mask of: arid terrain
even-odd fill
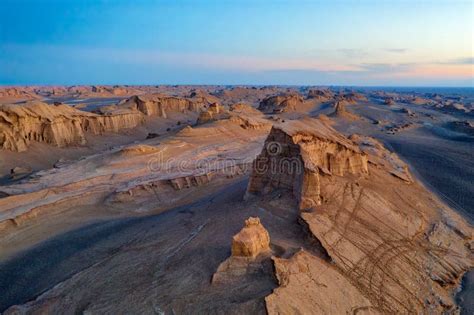
[[[474,89],[435,89],[272,86],[182,86],[16,86],[0,88],[0,314],[469,314],[474,313],[474,157]]]

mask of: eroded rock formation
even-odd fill
[[[273,191],[288,192],[296,198],[301,210],[300,217],[310,234],[327,251],[327,260],[302,250],[291,258],[273,258],[276,274],[280,287],[274,290],[266,299],[267,310],[272,314],[291,313],[316,313],[320,314],[353,312],[378,313],[439,313],[456,311],[452,290],[457,286],[463,273],[473,266],[473,257],[469,247],[472,239],[472,229],[454,212],[433,198],[431,194],[419,184],[412,182],[404,164],[385,150],[381,144],[372,139],[354,136],[351,141],[321,122],[307,119],[302,121],[295,121],[273,128],[266,142],[266,147],[256,160],[248,187],[248,194],[266,194]],[[296,161],[292,168],[286,161]]]
[[[300,107],[303,105],[304,101],[300,95],[295,93],[290,93],[292,94],[278,95],[269,97],[261,101],[258,109],[264,112],[276,113],[296,111]]]
[[[25,87],[7,87],[3,88],[0,88],[0,101],[4,100],[11,101],[26,100],[30,100],[38,98],[38,97],[34,92],[32,89]]]
[[[197,120],[197,124],[202,124],[213,121],[215,120],[214,116],[211,111],[205,110],[200,113],[198,118]]]
[[[31,141],[47,143],[55,146],[62,147],[70,145],[81,145],[86,143],[85,131],[94,134],[101,134],[107,132],[117,132],[123,129],[132,128],[143,123],[143,116],[140,112],[128,110],[121,110],[101,115],[77,110],[69,106],[60,104],[56,106],[50,105],[38,101],[35,101],[19,105],[14,104],[8,105],[0,105],[0,148],[15,151],[22,151],[26,150]]]
[[[244,114],[260,116],[262,115],[262,112],[247,104],[243,103],[238,103],[230,106],[230,110],[231,112]]]
[[[387,105],[391,106],[396,104],[394,99],[391,97],[387,97],[386,99],[385,97],[384,104]]]
[[[197,121],[198,124],[201,124],[216,120],[219,118],[219,115],[222,111],[220,105],[217,103],[211,103],[208,108],[200,113],[198,118]]]
[[[357,120],[361,118],[358,115],[351,113],[350,112],[346,110],[346,106],[348,103],[349,102],[342,100],[344,101],[336,101],[336,103],[334,105],[334,113],[331,115],[338,117],[350,120]]]
[[[259,218],[251,217],[245,221],[245,225],[243,229],[237,234],[233,237],[232,244],[232,256],[243,257],[250,257],[254,258],[261,253],[265,252],[270,250],[270,238],[268,233],[261,223]]]
[[[254,171],[250,179],[247,194],[260,193],[265,194],[277,189],[290,189],[298,200],[301,209],[310,208],[321,203],[320,188],[321,190],[320,176],[333,175],[342,177],[346,174],[363,175],[368,173],[367,160],[367,155],[354,144],[322,121],[308,118],[300,121],[294,121],[289,124],[284,124],[273,127],[265,143],[265,147],[254,163]]]
[[[223,283],[235,281],[240,277],[250,276],[261,271],[263,265],[271,253],[270,246],[270,237],[268,232],[263,226],[258,217],[250,217],[245,221],[245,225],[240,232],[235,235],[232,240],[232,246],[231,257],[220,264],[212,279],[213,284]]]
[[[203,99],[197,101],[184,98],[169,96],[162,94],[146,94],[142,95],[134,96],[122,102],[120,106],[137,110],[148,116],[156,116],[166,118],[170,112],[174,112],[183,113],[187,111],[195,112],[197,113],[205,109],[205,106],[209,104]]]
[[[315,99],[321,102],[325,102],[329,101],[334,97],[334,93],[331,90],[327,89],[312,89],[308,91],[308,93],[307,97],[310,99]]]
[[[268,314],[355,314],[379,314],[372,304],[343,274],[333,267],[327,262],[317,258],[305,251],[301,250],[288,259],[273,257],[275,271],[279,286],[273,293],[265,298],[266,306]]]
[[[213,182],[225,181],[249,172],[251,161],[259,152],[268,128],[243,128],[238,124],[228,119],[196,128],[186,127],[171,138],[154,144],[135,144],[117,148],[70,163],[34,174],[36,179],[1,187],[1,195],[8,197],[0,199],[0,225],[13,223],[17,225],[42,213],[47,213],[61,207],[67,207],[75,203],[94,204],[101,200],[105,200],[117,207],[128,201],[127,210],[136,209],[149,209],[157,205],[149,199],[160,198],[160,204],[168,204],[176,202],[175,195],[179,195],[181,190],[197,188]],[[129,207],[129,203],[135,203],[133,207]],[[155,191],[156,184],[160,189]],[[58,187],[52,190],[48,187]]]
[[[368,158],[368,162],[380,168],[384,168],[387,172],[409,183],[414,182],[406,164],[395,154],[386,149],[379,141],[374,138],[366,136],[355,135],[351,135],[350,139],[360,147],[363,152],[367,154]]]

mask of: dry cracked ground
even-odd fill
[[[73,87],[13,87],[0,89],[0,311],[4,314],[426,314],[471,314],[474,310],[473,242],[474,186],[474,96],[470,90],[418,91],[301,87],[145,86],[77,86]]]

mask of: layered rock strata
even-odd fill
[[[265,147],[254,163],[254,169],[248,186],[247,195],[263,193],[265,194],[277,189],[289,189],[298,200],[300,209],[305,209],[320,204],[322,200],[320,192],[321,188],[320,177],[333,175],[340,176],[347,174],[361,175],[368,174],[367,155],[357,146],[320,120],[306,119],[300,121],[294,121],[289,124],[283,124],[273,127],[265,143]]]
[[[354,136],[351,141],[320,121],[308,120],[295,121],[273,128],[266,141],[266,147],[256,160],[248,187],[248,195],[265,194],[272,191],[289,192],[296,198],[302,211],[299,216],[312,237],[326,250],[327,258],[320,258],[304,250],[289,258],[273,258],[277,278],[280,286],[266,297],[266,306],[269,314],[304,313],[398,313],[407,314],[428,312],[432,313],[457,312],[452,292],[458,286],[463,273],[474,265],[470,244],[472,240],[472,229],[462,218],[433,197],[423,186],[411,181],[403,164],[372,139]],[[302,165],[298,172],[290,173],[287,166],[274,168],[289,160],[297,161],[296,165]]]
[[[121,106],[137,110],[143,113],[147,116],[156,116],[166,118],[168,117],[169,113],[174,112],[184,113],[188,111],[198,113],[206,108],[205,106],[209,105],[206,99],[192,100],[184,98],[169,96],[161,94],[146,94],[142,95],[134,96],[122,102],[120,105]]]
[[[107,132],[117,132],[123,129],[132,128],[143,123],[143,115],[139,112],[124,110],[109,113],[102,115],[80,111],[66,105],[59,105],[55,106],[36,101],[18,105],[14,104],[8,105],[0,105],[0,148],[15,151],[25,151],[32,141],[47,143],[55,146],[62,147],[70,145],[81,145],[86,143],[85,131],[93,134],[101,134]]]
[[[176,203],[176,199],[168,196],[179,196],[179,191],[209,184],[214,181],[223,181],[247,173],[250,168],[250,163],[259,152],[268,128],[242,128],[236,121],[224,120],[196,128],[187,127],[172,137],[153,144],[152,138],[147,145],[137,144],[114,149],[69,163],[59,164],[57,168],[36,172],[32,177],[0,188],[0,227],[21,225],[24,221],[42,214],[70,207],[76,204],[94,204],[104,200],[118,209],[124,202],[133,203],[133,207],[127,207],[126,211],[146,211],[157,205],[149,200],[158,200],[160,205]]]

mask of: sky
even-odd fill
[[[474,87],[474,1],[440,0],[373,0],[267,1],[259,0],[181,1],[139,0],[131,1],[113,0],[0,0],[0,85],[103,84],[166,84],[333,85],[370,86],[460,86]]]

